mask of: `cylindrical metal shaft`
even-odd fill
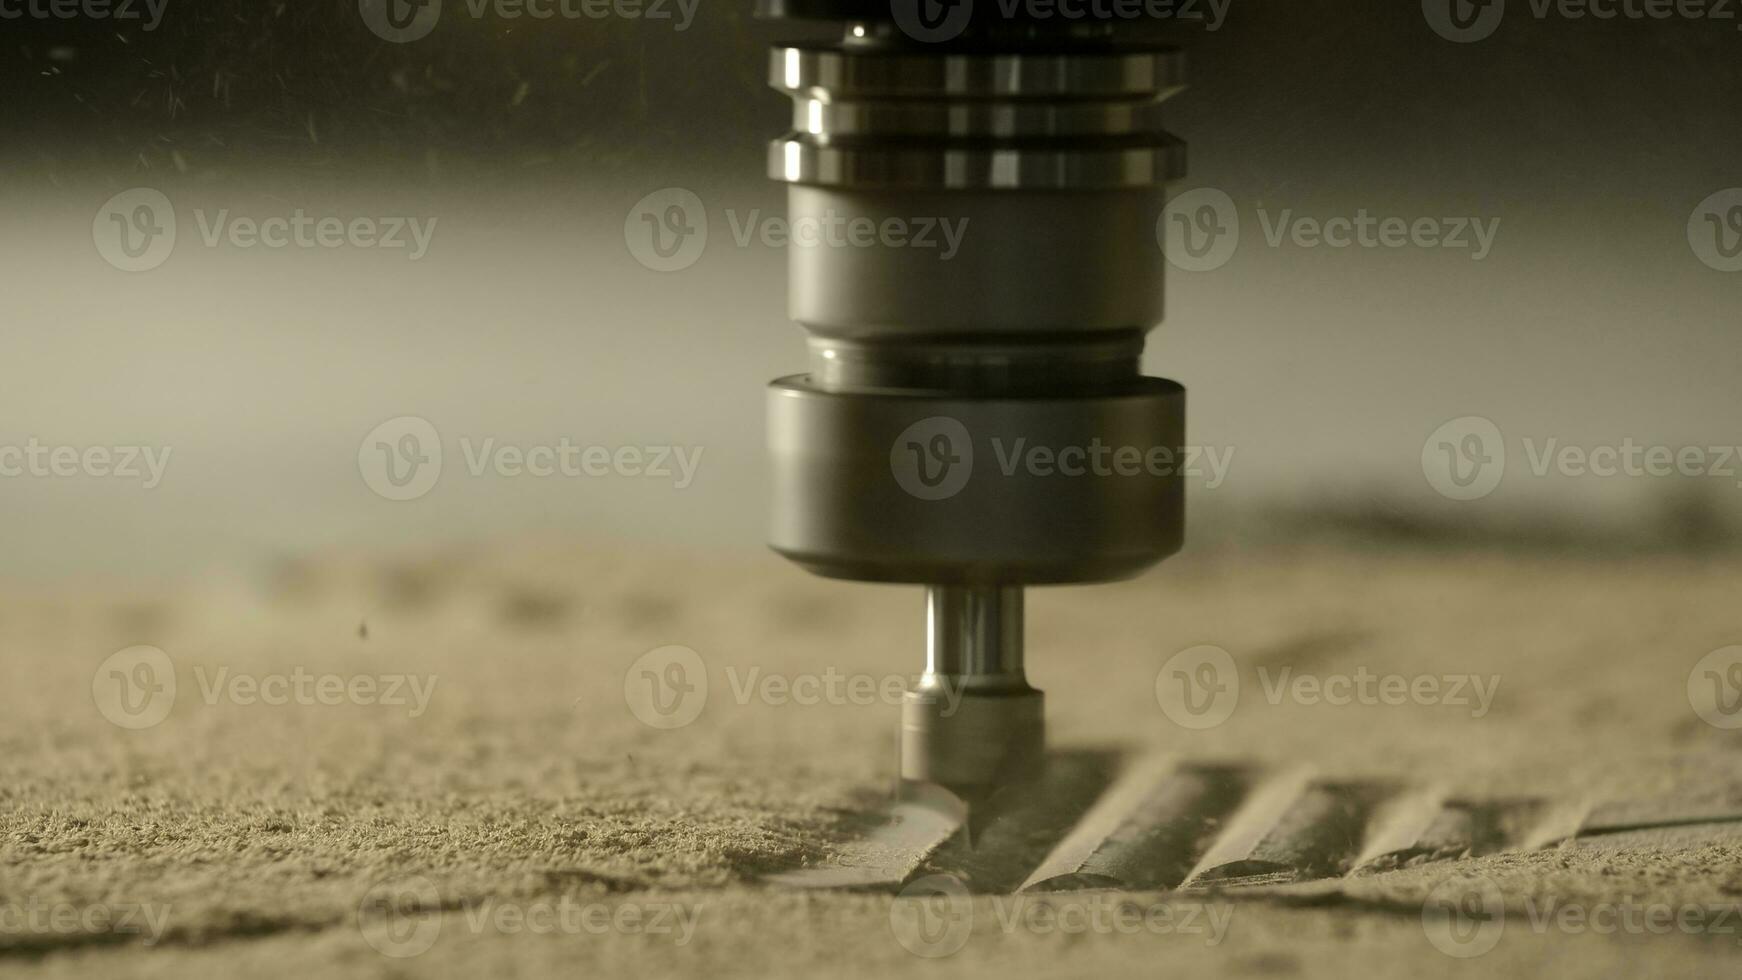
[[[930,586],[927,590],[927,655],[926,674],[927,678],[953,679],[975,688],[1026,687],[1024,668],[1023,605],[1024,593],[1020,587],[984,587]]]

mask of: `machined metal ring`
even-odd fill
[[[821,145],[801,137],[777,141],[770,150],[770,177],[791,183],[885,189],[889,188],[1079,190],[1156,187],[1184,175],[1184,144],[1165,135],[1163,144],[1152,146],[1103,148],[1094,147],[926,148],[850,145]]]
[[[1183,174],[1183,145],[1162,129],[1160,102],[1183,83],[1183,62],[1176,51],[1164,48],[937,53],[854,48],[789,46],[773,52],[771,84],[795,97],[794,131],[772,145],[768,170],[773,178],[791,183],[859,189],[962,190],[1102,190],[1158,187]]]
[[[970,99],[1126,99],[1147,101],[1168,98],[1185,85],[1184,56],[1175,48],[1156,48],[1106,52],[1062,53],[1056,52],[966,53],[858,51],[835,47],[789,45],[771,50],[770,85],[788,93],[834,101],[895,97]]]
[[[1162,130],[1162,106],[1156,102],[941,102],[919,100],[839,101],[808,97],[794,102],[793,129],[799,133],[827,137],[834,140],[893,135],[915,137],[1029,139],[1138,136]]]

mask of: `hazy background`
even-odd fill
[[[786,319],[782,254],[734,242],[726,212],[780,211],[783,193],[763,178],[763,145],[787,127],[788,101],[763,85],[766,44],[799,31],[752,22],[744,5],[701,0],[694,22],[475,20],[454,0],[427,39],[390,45],[368,31],[352,2],[168,2],[156,30],[104,21],[0,20],[0,198],[0,444],[171,446],[162,486],[110,478],[0,477],[0,573],[15,581],[178,574],[277,555],[571,533],[669,548],[758,549],[763,529],[762,385],[804,367],[802,331]],[[1432,33],[1418,3],[1233,2],[1223,27],[1190,36],[1193,86],[1172,103],[1170,128],[1191,143],[1191,187],[1219,187],[1239,205],[1243,238],[1234,259],[1213,272],[1171,272],[1168,320],[1153,336],[1146,367],[1189,386],[1192,441],[1235,451],[1226,484],[1193,487],[1193,537],[1202,543],[1275,528],[1383,531],[1474,543],[1513,540],[1624,548],[1722,543],[1742,500],[1741,476],[1690,480],[1531,476],[1521,442],[1721,446],[1742,443],[1742,274],[1712,270],[1689,247],[1688,216],[1710,193],[1742,185],[1742,38],[1737,22],[1540,19],[1517,0],[1492,38],[1456,45]],[[458,439],[702,447],[699,476],[686,490],[653,479],[467,476]],[[194,211],[261,217],[306,214],[437,219],[429,252],[205,247]],[[1493,253],[1477,262],[1466,251],[1269,247],[1258,209],[1271,215],[1499,218]],[[358,444],[379,422],[407,414],[429,419],[444,438],[445,475],[426,497],[398,503],[373,494],[358,472]],[[1444,421],[1486,416],[1506,435],[1508,475],[1491,497],[1460,503],[1436,494],[1422,474],[1422,443]],[[692,268],[661,275],[638,264],[625,243],[624,221],[644,194],[672,185],[695,191],[709,212],[709,246]],[[96,249],[92,221],[112,194],[151,186],[174,202],[180,229],[174,254],[150,272],[119,272]]]

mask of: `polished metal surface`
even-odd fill
[[[1156,243],[1156,225],[1165,208],[1162,192],[1153,188],[1060,191],[869,189],[792,184],[787,190],[789,222],[807,229],[807,242],[788,248],[789,313],[813,334],[891,347],[927,348],[972,345],[994,350],[1018,334],[1023,344],[1052,344],[1063,362],[1071,357],[1066,347],[1112,333],[1142,335],[1163,317],[1165,266]],[[854,246],[845,231],[855,224],[872,233],[894,221],[910,235],[904,247]]]
[[[835,46],[792,46],[775,47],[770,56],[770,86],[789,93],[834,101],[893,96],[924,98],[965,98],[1164,99],[1180,90],[1185,84],[1185,65],[1182,53],[1169,47],[1124,51],[958,53],[929,49],[900,53],[877,50],[853,50]]]
[[[836,101],[832,98],[803,98],[794,103],[793,126],[796,132],[833,138],[888,136],[1043,138],[1095,136],[1142,136],[1161,128],[1163,106],[1158,102],[939,102],[914,100]]]
[[[1136,330],[1075,337],[1070,343],[1015,338],[976,342],[946,339],[927,343],[901,343],[817,335],[809,337],[811,383],[824,391],[873,390],[945,393],[969,389],[990,396],[1060,394],[1072,391],[1115,389],[1140,377],[1139,361],[1144,339]]]
[[[770,177],[792,183],[869,188],[996,189],[1060,190],[1156,187],[1184,175],[1185,162],[1183,145],[1162,134],[1154,137],[1155,145],[1132,147],[937,147],[821,145],[808,135],[776,142],[769,150]]]
[[[976,689],[1026,688],[1023,658],[1024,596],[1022,588],[1002,586],[957,587],[933,586],[927,588],[927,661],[925,674],[919,686],[922,690],[934,684],[957,682]]]
[[[1020,397],[898,391],[825,391],[801,375],[781,380],[770,387],[767,408],[772,482],[771,547],[817,574],[850,580],[955,585],[1042,585],[1107,581],[1135,575],[1177,551],[1183,542],[1184,486],[1179,464],[1185,429],[1184,391],[1174,382],[1137,376],[1104,394],[1076,392]],[[939,479],[930,488],[914,480],[926,472]],[[1033,465],[1037,448],[1047,452],[1045,468]]]

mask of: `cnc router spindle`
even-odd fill
[[[794,130],[770,146],[769,173],[788,184],[789,224],[868,229],[952,220],[962,232],[954,256],[884,241],[789,245],[789,310],[808,333],[810,373],[774,381],[767,400],[773,487],[772,547],[817,574],[845,579],[926,586],[926,673],[903,705],[900,769],[904,783],[942,786],[969,802],[1033,773],[1044,759],[1042,694],[1028,685],[1024,669],[1024,590],[1027,586],[1106,581],[1134,575],[1180,549],[1185,501],[1177,469],[1153,464],[1184,443],[1184,389],[1140,372],[1145,335],[1162,318],[1164,262],[1157,236],[1166,183],[1183,170],[1183,146],[1161,128],[1160,103],[1183,85],[1183,61],[1174,47],[1130,36],[1132,25],[1035,18],[997,3],[940,8],[925,0],[762,0],[761,16],[842,24],[841,40],[777,46],[770,59],[770,83],[794,99]],[[1064,649],[1056,655],[1086,659],[1093,651]]]

